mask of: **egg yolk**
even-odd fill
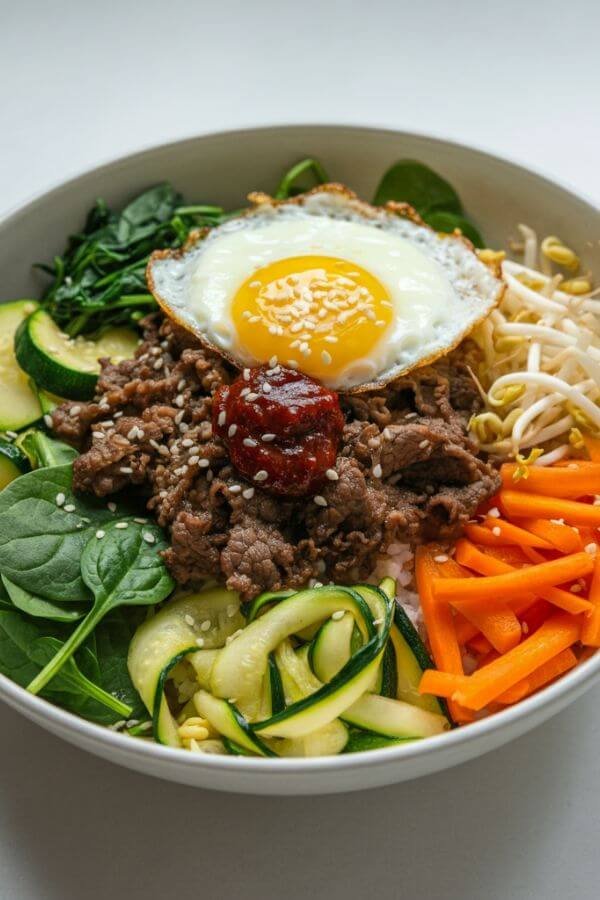
[[[264,362],[274,356],[284,365],[299,369],[317,379],[326,380],[340,373],[354,362],[365,358],[381,339],[392,320],[393,307],[387,292],[377,278],[355,263],[339,258],[314,255],[281,259],[255,271],[239,288],[232,302],[232,317],[242,347],[258,361]]]

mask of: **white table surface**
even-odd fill
[[[360,123],[419,130],[478,145],[540,167],[600,201],[597,37],[600,32],[600,5],[590,0],[507,0],[489,5],[478,0],[390,0],[267,2],[244,0],[93,3],[0,0],[0,214],[55,182],[108,159],[151,144],[222,128],[282,122]],[[405,785],[359,794],[321,798],[261,799],[196,791],[130,773],[69,747],[5,708],[0,708],[0,900],[151,900],[178,896],[323,898],[404,897],[419,900],[544,900],[597,897],[600,766],[600,689],[594,690],[555,720],[507,747],[457,769]]]

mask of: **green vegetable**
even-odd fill
[[[18,431],[40,418],[41,414],[40,404],[36,393],[32,388],[26,375],[21,370],[15,358],[13,347],[15,333],[18,327],[38,306],[37,302],[32,300],[19,300],[0,305],[0,431]]]
[[[0,572],[12,582],[30,592],[58,603],[79,603],[91,600],[92,595],[82,578],[80,561],[85,546],[96,530],[115,517],[105,505],[90,497],[83,499],[72,492],[72,465],[35,470],[19,477],[0,493]]]
[[[58,604],[35,595],[13,583],[6,576],[1,576],[2,583],[13,606],[31,616],[59,622],[73,622],[84,617],[87,608],[80,604]]]
[[[393,738],[357,729],[351,729],[349,739],[343,751],[345,753],[361,752],[393,746],[404,743],[411,740],[410,738]]]
[[[425,222],[436,231],[444,233],[451,233],[456,229],[460,229],[463,235],[471,241],[475,247],[481,248],[485,246],[482,236],[476,227],[463,216],[455,214],[451,212],[439,211],[434,211],[423,216]]]
[[[160,527],[152,525],[141,525],[130,520],[125,529],[117,529],[118,522],[107,525],[105,530],[99,530],[86,544],[81,557],[81,578],[95,598],[91,610],[51,660],[28,686],[30,693],[37,693],[50,681],[109,611],[121,606],[134,605],[153,605],[163,600],[172,591],[174,584],[158,552],[166,548]]]
[[[477,247],[484,247],[484,242],[477,228],[464,216],[461,202],[454,188],[434,171],[422,163],[412,160],[401,160],[392,166],[384,175],[375,194],[374,203],[381,206],[390,201],[407,202],[416,210],[430,227],[439,232],[451,233],[457,228]]]
[[[0,610],[0,671],[24,687],[56,653],[61,647],[63,633],[46,625],[32,622],[18,612]],[[130,718],[132,707],[93,682],[71,658],[54,679],[51,690],[44,691],[43,695],[71,711],[105,724],[121,718]],[[88,670],[96,664],[92,652],[84,646],[79,653],[80,665]]]
[[[0,437],[0,491],[29,469],[29,461],[17,445]]]
[[[29,459],[30,465],[34,468],[43,468],[61,466],[72,462],[78,455],[77,451],[70,446],[51,437],[41,430],[31,429],[19,436],[16,443]]]
[[[158,184],[137,197],[119,213],[110,210],[102,200],[98,200],[90,212],[82,232],[71,236],[63,255],[55,257],[52,266],[38,266],[53,278],[40,303],[63,330],[71,336],[94,333],[109,326],[135,325],[139,318],[155,307],[155,301],[148,291],[145,278],[145,268],[150,253],[157,249],[181,246],[194,226],[217,224],[220,219],[219,208],[195,207],[192,213],[181,207],[182,198],[169,184]]]
[[[426,165],[415,160],[399,160],[385,173],[377,189],[373,202],[377,205],[383,205],[389,201],[407,202],[422,216],[434,211],[462,213],[462,206],[458,196],[450,184]]]
[[[301,187],[297,184],[306,174],[310,174],[317,185],[327,183],[329,179],[327,174],[319,161],[311,158],[308,158],[301,161],[288,170],[282,178],[274,195],[275,199],[281,200],[294,196],[308,189],[307,187]]]

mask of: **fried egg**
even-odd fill
[[[215,228],[195,235],[181,251],[158,251],[151,256],[147,272],[149,286],[162,309],[172,318],[239,367],[256,365],[273,359],[316,378],[329,387],[344,391],[357,391],[381,385],[417,366],[433,361],[457,345],[500,299],[503,285],[460,236],[440,236],[413,216],[400,215],[398,209],[372,207],[341,186],[329,185],[282,203],[256,194],[254,209]]]

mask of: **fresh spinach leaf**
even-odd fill
[[[111,611],[89,637],[83,650],[88,647],[93,651],[94,669],[86,670],[82,664],[82,668],[91,680],[95,681],[117,698],[131,707],[130,717],[139,719],[146,716],[146,709],[130,678],[127,662],[130,643],[136,629],[142,623],[146,611],[142,608],[122,608]]]
[[[7,592],[0,578],[0,611],[5,610],[9,611],[13,609],[13,605]]]
[[[444,233],[452,233],[457,227],[461,231],[463,235],[471,241],[475,247],[481,248],[485,246],[482,236],[473,224],[462,216],[449,212],[439,211],[435,211],[427,214],[423,217],[425,222],[436,231]]]
[[[449,183],[426,165],[415,160],[400,160],[389,168],[383,177],[377,189],[374,200],[375,205],[383,205],[389,201],[407,202],[422,216],[437,210],[462,214],[462,205],[456,192]]]
[[[59,628],[33,622],[16,611],[0,611],[0,671],[22,686],[26,686],[57,652],[62,645],[64,634]],[[90,680],[81,670],[74,658],[70,658],[53,680],[51,688],[44,691],[44,696],[70,710],[93,720],[108,724],[116,719],[130,718],[132,710],[130,705]],[[90,665],[91,651],[84,647],[78,656]]]
[[[121,606],[141,606],[152,605],[165,599],[175,586],[159,553],[166,548],[161,529],[155,525],[143,525],[130,521],[125,529],[116,529],[117,523],[111,523],[88,540],[81,557],[81,577],[94,596],[93,606],[88,614],[62,646],[56,655],[27,687],[30,692],[37,693],[50,681],[105,616],[112,610]]]
[[[81,576],[80,559],[89,538],[101,525],[114,517],[107,507],[92,498],[75,496],[72,491],[72,466],[67,465],[53,468],[40,469],[19,477],[0,493],[0,572],[15,584],[33,594],[58,603],[78,603],[90,601],[92,596]]]
[[[36,429],[31,429],[20,435],[17,444],[28,458],[32,468],[40,468],[64,465],[73,461],[78,455],[77,451],[72,447],[51,437],[43,431]]]
[[[298,184],[306,174],[310,174],[313,180],[317,185],[325,183],[329,181],[328,175],[320,162],[316,159],[308,158],[299,162],[286,172],[279,184],[275,193],[275,199],[283,200],[296,195],[309,188],[300,186]]]
[[[1,580],[12,606],[31,616],[58,622],[74,622],[80,619],[85,615],[86,607],[80,604],[70,603],[62,605],[45,599],[35,595],[13,583],[5,576],[1,576]]]

